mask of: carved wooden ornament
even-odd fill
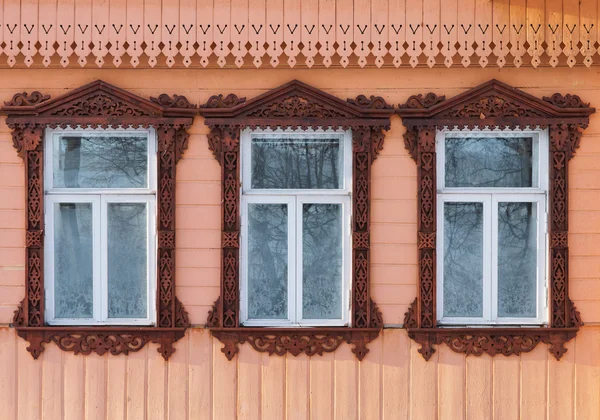
[[[551,353],[558,359],[566,352],[564,344],[575,336],[582,323],[579,315],[568,295],[568,164],[578,147],[582,132],[588,126],[589,116],[596,111],[575,95],[554,95],[540,99],[494,79],[448,100],[432,93],[410,97],[397,111],[406,127],[405,146],[418,166],[418,241],[419,263],[418,295],[406,314],[404,323],[410,337],[421,344],[420,353],[428,360],[435,351],[434,344],[446,343],[453,351],[477,355],[485,353],[511,355],[531,351],[540,341],[549,344]],[[550,262],[549,281],[549,300],[550,314],[548,327],[507,328],[503,327],[439,328],[436,323],[436,162],[435,137],[437,128],[523,128],[528,127],[548,128],[550,141],[549,190],[549,258]]]
[[[353,352],[361,361],[368,351],[366,345],[377,337],[383,325],[381,314],[370,296],[369,236],[370,232],[370,187],[371,165],[383,147],[384,131],[389,129],[389,119],[394,110],[382,98],[361,96],[345,101],[298,81],[293,81],[248,101],[233,94],[213,96],[199,109],[210,129],[209,146],[222,169],[222,257],[221,294],[209,314],[207,323],[212,332],[224,345],[223,351],[230,361],[238,351],[238,345],[247,341],[258,351],[281,355],[286,353],[314,355],[333,351],[344,341],[354,344]],[[351,328],[247,328],[240,325],[239,312],[239,291],[240,173],[240,130],[247,128],[336,128],[351,129],[353,140],[353,212],[352,231],[353,237],[351,302]]]
[[[28,350],[36,360],[44,349],[43,343],[55,342],[61,349],[84,354],[95,353],[127,354],[141,349],[149,341],[160,344],[158,351],[167,359],[174,352],[173,343],[183,337],[189,324],[187,313],[175,295],[175,196],[176,164],[187,147],[188,135],[186,130],[192,123],[197,110],[182,96],[174,95],[172,99],[164,94],[150,100],[143,99],[102,81],[96,81],[54,99],[36,92],[16,94],[0,111],[7,116],[7,125],[12,129],[13,145],[24,161],[27,188],[26,203],[26,278],[25,297],[15,314],[13,323],[19,335],[29,342]],[[47,326],[44,321],[44,295],[43,234],[44,230],[43,139],[45,128],[65,128],[69,126],[87,128],[154,127],[158,138],[158,170],[157,219],[159,244],[157,254],[158,265],[156,309],[158,324],[154,327],[127,327]]]

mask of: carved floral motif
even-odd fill
[[[250,111],[246,116],[260,118],[294,117],[319,118],[341,118],[350,117],[350,113],[344,113],[330,107],[324,103],[320,103],[298,95],[291,95],[275,102],[262,104],[256,109]]]
[[[45,95],[37,91],[33,91],[30,96],[27,92],[18,93],[14,95],[10,101],[4,102],[5,106],[13,106],[17,107],[22,106],[32,106],[41,103],[50,99],[50,95]]]
[[[365,95],[359,95],[354,99],[348,99],[347,103],[354,105],[360,108],[367,109],[393,109],[393,105],[388,105],[383,97],[371,95],[368,99]]]
[[[415,95],[410,96],[404,104],[400,105],[400,108],[411,109],[424,109],[432,107],[446,100],[444,95],[440,96],[430,92],[425,95],[421,94]]]
[[[556,93],[549,97],[543,97],[543,100],[556,106],[560,108],[589,108],[590,103],[584,103],[578,95],[566,94],[564,97],[561,93]]]
[[[510,100],[502,96],[492,94],[476,98],[442,113],[439,117],[454,118],[473,118],[480,119],[504,117],[541,117],[545,116],[542,112],[515,101]]]
[[[151,97],[150,100],[164,108],[194,109],[198,106],[195,104],[191,104],[185,96],[179,95],[174,95],[172,97],[164,92],[157,97]]]
[[[225,97],[221,94],[210,97],[206,104],[200,106],[200,108],[212,109],[221,108],[232,108],[247,101],[245,97],[240,98],[234,94],[229,94]]]
[[[150,114],[145,110],[126,103],[118,98],[103,92],[99,92],[82,99],[77,99],[66,105],[52,111],[50,115],[57,116],[111,116],[115,117],[132,116],[149,116]]]

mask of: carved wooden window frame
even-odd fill
[[[360,361],[368,353],[367,344],[376,338],[383,325],[381,314],[370,296],[370,193],[371,165],[383,147],[384,131],[389,129],[393,108],[380,97],[366,97],[362,95],[345,101],[298,81],[294,80],[248,101],[233,94],[212,96],[199,110],[209,128],[209,146],[221,166],[222,190],[222,262],[220,296],[209,313],[207,324],[213,335],[224,344],[223,352],[230,361],[238,351],[238,345],[248,341],[256,351],[279,355],[304,353],[310,356],[334,351],[345,341],[354,345],[352,351]],[[352,201],[352,246],[351,327],[284,328],[244,327],[239,324],[239,272],[240,192],[240,130],[247,128],[333,128],[352,129],[353,152],[352,157],[353,184]]]
[[[163,94],[156,98],[144,99],[102,81],[95,81],[54,99],[40,93],[17,93],[0,111],[7,116],[6,124],[12,129],[13,145],[24,162],[26,184],[26,249],[25,296],[15,313],[13,324],[19,336],[29,342],[28,350],[36,360],[44,349],[44,343],[54,342],[60,349],[78,354],[126,354],[140,350],[150,341],[159,344],[158,350],[166,361],[174,351],[173,343],[184,336],[186,328],[190,325],[187,313],[175,295],[175,195],[176,165],[186,148],[189,135],[186,130],[191,126],[197,110],[184,96]],[[96,128],[155,128],[158,142],[156,215],[158,246],[157,252],[156,325],[147,327],[121,326],[51,326],[45,324],[44,315],[45,296],[44,287],[44,184],[44,137],[46,128],[63,128],[67,127]]]
[[[582,133],[595,109],[582,102],[578,96],[557,94],[540,99],[496,80],[492,80],[450,99],[432,93],[411,96],[397,111],[406,127],[405,146],[417,164],[418,198],[418,244],[419,264],[418,295],[406,314],[404,324],[410,337],[421,345],[419,351],[427,361],[435,351],[434,345],[444,343],[455,352],[478,355],[485,353],[511,355],[531,351],[541,342],[549,344],[551,353],[559,360],[566,351],[564,344],[573,338],[582,324],[580,316],[568,296],[568,164],[579,145]],[[550,260],[549,281],[549,327],[525,327],[519,328],[499,327],[439,328],[436,323],[436,141],[436,130],[446,127],[463,129],[490,128],[510,129],[527,127],[549,129],[549,256]]]

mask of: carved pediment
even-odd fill
[[[305,117],[308,118],[333,118],[337,117],[346,118],[350,116],[347,112],[342,112],[324,104],[315,101],[310,98],[297,94],[293,94],[281,99],[279,98],[272,102],[263,104],[245,115],[248,117],[267,118]]]
[[[514,100],[494,93],[492,93],[460,104],[437,115],[438,117],[459,118],[478,118],[482,119],[486,118],[509,117],[544,117],[546,114],[536,109]]]
[[[152,114],[141,107],[128,103],[120,98],[102,92],[90,95],[83,98],[71,101],[63,106],[51,111],[51,115],[56,116],[109,116],[113,117],[132,116],[149,116]]]

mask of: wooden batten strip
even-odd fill
[[[599,51],[599,0],[249,0],[0,0],[0,56],[5,55],[6,65],[48,66],[57,59],[64,68],[71,65],[104,67],[112,59],[112,66],[119,67],[128,56],[131,66],[137,67],[143,55],[149,66],[200,66],[243,67],[252,64],[257,68],[269,63],[269,67],[294,67],[303,55],[305,67],[320,66],[420,66],[455,65],[487,67],[491,63],[503,68],[509,56],[516,67],[523,65],[593,65]]]

